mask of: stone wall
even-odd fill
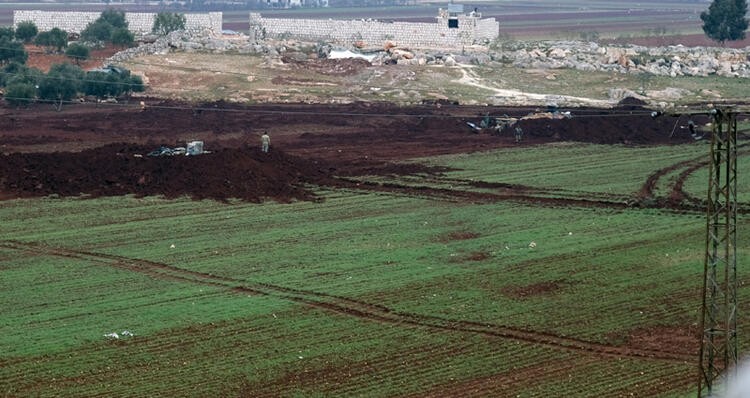
[[[102,14],[98,12],[57,12],[33,10],[15,10],[13,20],[14,26],[23,21],[33,21],[40,31],[47,31],[56,27],[69,32],[80,33],[90,23],[96,20]],[[186,29],[195,30],[210,29],[220,33],[222,29],[222,20],[223,14],[219,12],[212,12],[208,13],[193,13],[185,14],[186,20]],[[136,34],[146,34],[151,32],[156,13],[134,13],[126,12],[125,17],[130,30]]]
[[[419,48],[431,48],[454,49],[470,45],[481,44],[499,37],[499,23],[493,18],[487,19],[471,16],[458,16],[459,28],[448,28],[448,18],[436,18],[436,23],[385,22],[370,20],[296,19],[288,18],[264,18],[258,13],[250,13],[250,31],[257,38],[270,38],[277,39],[292,38],[311,41],[323,40],[348,45],[358,43],[368,47],[380,46],[389,41],[399,46]]]

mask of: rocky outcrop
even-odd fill
[[[491,53],[493,59],[519,68],[552,69],[568,68],[587,71],[611,71],[623,73],[646,73],[662,76],[705,76],[714,75],[731,77],[750,78],[750,48],[740,49],[732,49],[712,47],[685,47],[680,45],[663,47],[623,46],[602,46],[598,44],[573,41],[542,41],[540,42],[521,42],[507,43],[498,50]]]
[[[695,47],[673,46],[664,47],[622,46],[605,46],[592,42],[568,41],[539,41],[535,42],[508,42],[494,50],[468,48],[459,53],[419,50],[397,47],[352,49],[375,55],[371,64],[428,65],[487,64],[498,63],[524,69],[570,69],[624,73],[644,73],[661,76],[721,76],[743,78],[750,78],[750,47],[743,49],[732,49],[713,47]],[[197,31],[177,31],[163,37],[152,37],[144,44],[121,52],[109,59],[114,63],[141,55],[177,51],[232,52],[243,54],[260,54],[272,56],[293,52],[301,52],[322,58],[327,57],[333,47],[324,43],[307,43],[296,41],[257,41],[246,35],[222,35],[210,30]]]

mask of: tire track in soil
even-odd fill
[[[503,201],[513,201],[521,203],[541,204],[550,207],[574,207],[624,209],[634,206],[623,200],[602,198],[598,199],[551,197],[535,196],[553,192],[532,188],[522,189],[517,191],[511,188],[499,188],[503,191],[499,193],[468,191],[458,189],[438,188],[426,186],[373,182],[339,177],[340,184],[335,184],[336,188],[343,189],[385,192],[419,198],[427,198],[459,203],[466,203],[485,204]],[[688,207],[680,207],[680,210],[699,210]]]
[[[702,199],[693,197],[684,191],[684,184],[689,176],[699,169],[708,165],[710,161],[706,160],[706,156],[700,156],[695,158],[681,161],[658,170],[651,174],[643,184],[637,195],[640,200],[652,199],[656,199],[660,207],[679,208],[679,209],[692,208],[696,208],[704,210],[705,206]],[[684,168],[673,183],[669,184],[669,193],[666,197],[660,198],[655,197],[654,190],[662,177],[670,173]],[[750,150],[737,151],[737,157],[750,153]],[[743,148],[748,147],[750,143],[746,143],[738,146],[738,148]],[[681,203],[684,201],[690,204]]]
[[[509,339],[571,351],[610,357],[625,357],[681,363],[694,361],[694,354],[613,346],[547,333],[493,324],[456,320],[441,317],[396,311],[384,306],[326,293],[290,288],[272,284],[255,282],[188,270],[162,263],[107,254],[90,252],[46,245],[38,243],[11,241],[0,241],[0,247],[24,252],[82,260],[144,274],[157,279],[168,280],[221,287],[237,293],[269,296],[305,304],[314,307],[362,319],[385,323],[427,328],[441,331],[471,333]]]

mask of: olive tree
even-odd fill
[[[125,13],[122,11],[111,9],[104,10],[98,19],[88,24],[85,29],[81,32],[81,39],[88,42],[99,43],[112,43],[119,46],[130,46],[134,41],[134,35],[128,29],[128,23],[125,17]]]
[[[97,20],[88,24],[85,29],[81,33],[80,38],[85,41],[94,43],[103,42],[108,42],[111,38],[112,32],[114,28],[110,24],[105,21],[101,21]]]
[[[78,43],[73,43],[65,50],[65,55],[73,60],[77,64],[75,65],[80,65],[80,61],[88,59],[90,55],[90,50],[88,47]]]
[[[747,13],[747,4],[746,0],[713,0],[707,11],[702,12],[700,17],[703,22],[702,28],[707,37],[722,44],[727,41],[741,40],[745,38],[745,32],[748,27],[748,19],[744,17]]]
[[[112,44],[116,46],[127,47],[131,46],[135,42],[134,34],[126,28],[115,28],[111,36],[110,40]]]
[[[39,33],[34,40],[35,44],[46,47],[50,48],[54,48],[57,52],[61,52],[62,48],[67,47],[67,32],[56,27],[48,31]]]
[[[4,98],[9,104],[17,106],[25,105],[33,101],[36,95],[36,88],[33,84],[21,82],[14,82],[6,87]]]
[[[185,29],[186,23],[186,18],[184,14],[165,12],[159,12],[156,17],[152,29],[152,33],[160,35],[166,35],[173,31]]]
[[[101,14],[98,20],[103,21],[109,24],[114,28],[128,28],[128,23],[126,20],[124,11],[112,9],[105,9]]]
[[[15,36],[14,28],[11,26],[7,27],[0,27],[0,39],[5,38],[9,40],[13,40]]]
[[[84,72],[77,66],[70,64],[56,64],[51,67],[49,72],[40,80],[38,92],[40,98],[52,101],[56,104],[56,107],[59,111],[64,101],[69,101],[77,96],[81,88],[82,81],[85,76]]]
[[[129,70],[122,68],[110,68],[104,71],[100,70],[87,72],[85,80],[83,84],[83,92],[87,95],[92,95],[101,98],[109,96],[115,97],[132,92],[140,92],[146,89],[140,76],[131,75]]]
[[[38,33],[38,29],[35,23],[31,21],[23,21],[18,23],[15,32],[15,37],[25,43],[29,43]]]
[[[2,74],[0,74],[0,86],[8,86],[14,83],[24,83],[36,86],[44,75],[39,69],[27,67],[26,65],[15,62],[11,62],[2,68]]]
[[[4,65],[13,62],[23,64],[28,60],[28,55],[22,43],[17,41],[10,40],[6,37],[0,37],[0,65]]]

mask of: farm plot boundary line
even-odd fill
[[[482,204],[511,200],[512,201],[537,203],[542,202],[553,205],[568,206],[590,207],[625,208],[629,207],[627,203],[615,201],[582,199],[578,198],[554,198],[518,193],[497,193],[468,191],[457,189],[439,188],[421,185],[410,185],[386,182],[376,182],[346,177],[337,177],[337,180],[344,182],[345,186],[338,188],[345,188],[353,190],[360,190],[384,192],[399,194],[411,197],[425,197],[452,202],[468,202]],[[527,192],[532,190],[542,193],[547,191],[527,187],[520,189]],[[471,185],[472,181],[466,180],[464,184]],[[509,188],[500,187],[499,189],[509,190]]]
[[[83,260],[104,265],[144,274],[154,278],[221,287],[243,294],[254,294],[268,296],[301,303],[314,307],[362,319],[384,323],[406,325],[450,332],[464,332],[516,340],[571,351],[603,356],[620,358],[624,357],[680,363],[693,362],[694,354],[648,349],[613,346],[547,333],[500,325],[469,321],[454,320],[440,317],[395,311],[385,306],[320,292],[296,289],[265,283],[255,282],[188,270],[162,263],[108,254],[83,251],[34,243],[8,240],[0,242],[0,247],[18,251]]]

